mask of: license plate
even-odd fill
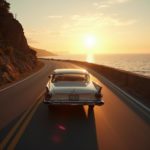
[[[79,100],[79,95],[75,94],[70,94],[69,97],[70,102],[71,101],[75,101]]]

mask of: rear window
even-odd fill
[[[74,81],[87,82],[89,78],[88,75],[84,74],[55,74],[54,76],[53,74],[52,81],[52,82],[56,82],[67,81]]]

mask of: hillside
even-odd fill
[[[0,0],[0,85],[10,82],[17,79],[22,74],[26,72],[28,72],[34,69],[37,63],[36,52],[29,47],[26,39],[24,35],[23,27],[22,26],[19,22],[19,21],[15,19],[11,13],[9,11],[9,7],[10,7],[9,3],[4,0]]]
[[[32,49],[36,51],[37,55],[37,57],[51,56],[55,56],[57,55],[53,53],[46,50],[34,48],[32,46]]]

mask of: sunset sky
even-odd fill
[[[150,0],[8,0],[11,4],[11,11],[17,18],[23,26],[25,34],[27,38],[29,44],[34,47],[48,50],[57,53],[65,54],[68,53],[85,53],[89,52],[96,53],[150,53]]]

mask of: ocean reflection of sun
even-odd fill
[[[94,63],[94,55],[92,54],[87,54],[86,59],[86,61],[90,63]]]
[[[94,48],[96,45],[96,37],[93,35],[86,35],[84,38],[84,43],[86,50],[86,61],[92,63],[94,63]]]

